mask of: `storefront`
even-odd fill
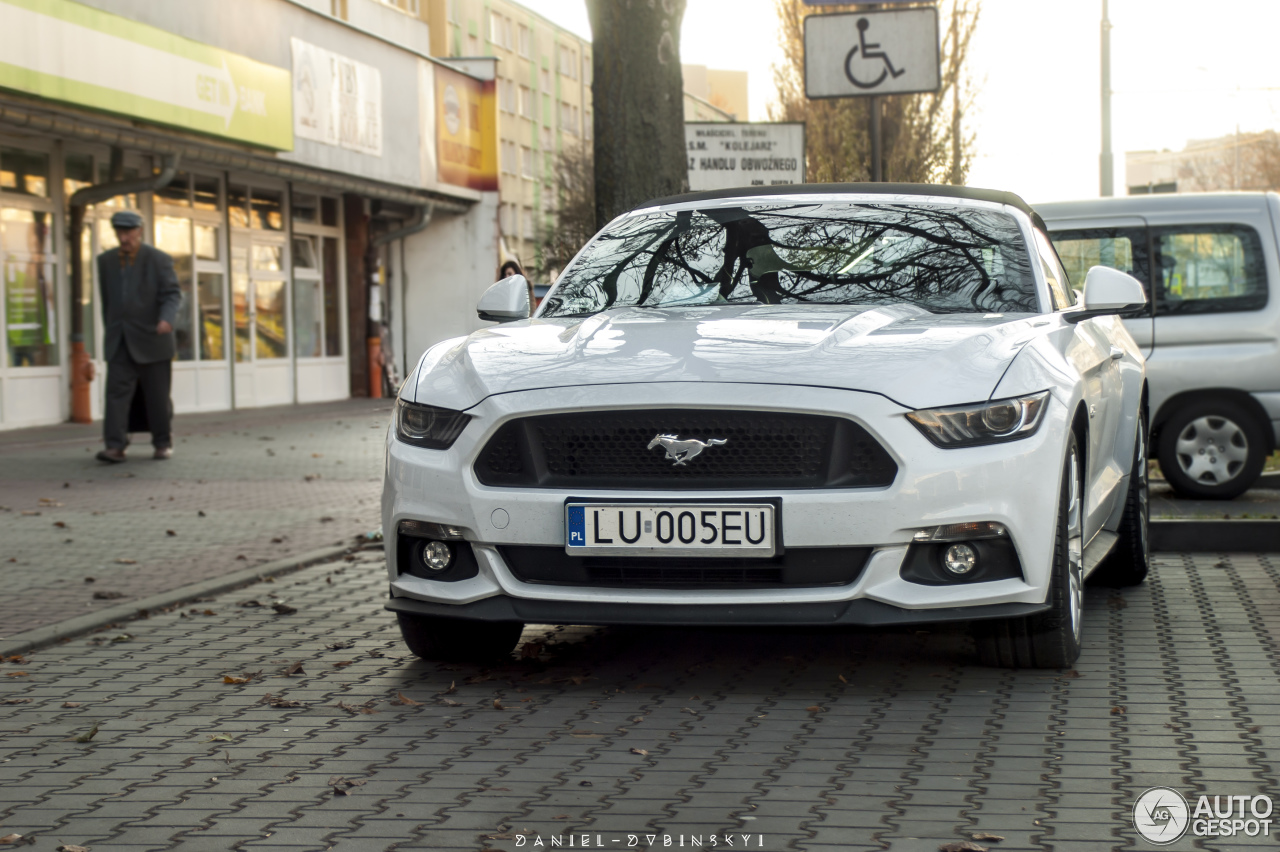
[[[393,279],[402,307],[408,282],[425,293],[462,275],[468,301],[491,263],[496,203],[486,193],[436,174],[436,62],[287,0],[229,0],[199,17],[165,3],[143,8],[144,21],[116,16],[113,6],[138,14],[137,4],[118,0],[0,0],[0,30],[41,32],[39,48],[8,55],[0,68],[0,336],[6,341],[0,368],[0,429],[102,417],[105,369],[95,257],[116,244],[109,216],[122,207],[137,209],[146,221],[145,240],[172,255],[184,300],[177,323],[172,395],[177,413],[324,401],[370,393],[370,343],[387,324],[382,290]],[[181,103],[181,88],[100,71],[89,86],[87,58],[46,54],[118,49],[122,38],[149,52],[155,76],[192,74],[190,103]],[[75,414],[73,352],[80,341],[95,367],[85,417]],[[73,196],[105,186],[110,197],[85,206],[72,263]],[[294,39],[263,44],[244,35],[247,19],[260,29],[298,34]],[[174,160],[177,172],[163,185],[111,196],[111,186],[159,180]],[[418,273],[403,267],[406,248],[429,259]],[[430,258],[446,249],[463,257],[432,263]],[[412,356],[401,350],[394,358],[401,367]],[[388,130],[382,117],[395,115],[399,124]],[[417,217],[431,227],[405,228]],[[450,69],[482,89],[484,82]],[[397,329],[413,325],[401,315]]]

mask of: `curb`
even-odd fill
[[[359,545],[344,545],[325,548],[243,569],[232,573],[176,588],[172,590],[99,610],[92,613],[5,637],[0,637],[0,657],[29,652],[52,644],[60,640],[90,632],[112,623],[130,621],[142,617],[143,613],[176,605],[193,599],[217,594],[254,584],[267,577],[284,575],[344,555]]]
[[[1150,534],[1151,550],[1158,552],[1226,553],[1233,552],[1262,553],[1280,553],[1280,521],[1274,520],[1242,519],[1226,520],[1171,519],[1150,521]]]

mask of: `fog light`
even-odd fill
[[[977,566],[977,555],[973,547],[964,543],[957,543],[947,547],[943,555],[943,564],[947,571],[958,576],[962,576],[971,572]]]
[[[422,547],[422,560],[427,567],[435,572],[443,571],[449,567],[453,559],[453,551],[449,544],[441,541],[429,541]]]

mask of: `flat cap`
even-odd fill
[[[114,229],[124,230],[143,227],[143,220],[140,214],[131,210],[122,210],[113,214],[111,218],[111,224]]]

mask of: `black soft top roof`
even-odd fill
[[[729,199],[744,197],[828,194],[878,194],[915,195],[979,200],[1011,206],[1027,214],[1038,227],[1045,228],[1041,218],[1020,196],[1010,192],[952,185],[913,183],[861,183],[790,184],[767,186],[754,186],[690,193],[649,200],[632,209],[642,209],[662,205]]]

